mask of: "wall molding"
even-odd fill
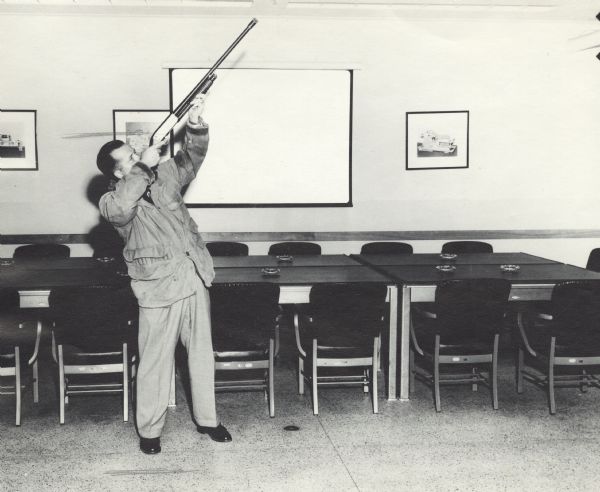
[[[532,230],[470,230],[426,231],[325,231],[303,232],[203,232],[202,236],[207,241],[269,242],[274,241],[402,241],[437,240],[488,239],[551,239],[574,238],[600,238],[600,229],[534,229]],[[48,242],[66,244],[89,244],[89,234],[6,234],[0,236],[0,244],[11,245]]]

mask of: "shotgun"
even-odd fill
[[[258,22],[256,18],[253,18],[246,28],[235,40],[192,90],[188,94],[183,100],[165,119],[152,135],[150,142],[151,145],[166,138],[179,121],[187,114],[195,97],[200,94],[206,94],[210,87],[217,77],[215,71],[245,36]]]

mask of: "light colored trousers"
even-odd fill
[[[179,338],[187,351],[193,412],[197,425],[213,427],[217,425],[214,386],[214,358],[211,331],[209,291],[201,284],[195,294],[176,302],[171,306],[156,308],[139,308],[139,333],[138,340],[140,360],[136,378],[137,396],[136,418],[139,435],[145,438],[160,437],[166,418],[175,360],[175,350]]]

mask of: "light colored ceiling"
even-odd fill
[[[600,8],[600,3],[596,0],[0,0],[0,13],[51,13],[106,14],[167,15],[171,14],[190,15],[221,15],[343,17],[366,17],[394,15],[400,17],[465,17],[469,18],[494,17],[509,17],[563,20],[588,20],[592,21]]]

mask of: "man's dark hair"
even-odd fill
[[[114,178],[114,170],[116,162],[114,158],[111,156],[111,152],[126,144],[120,140],[114,140],[106,143],[101,147],[97,155],[97,166],[100,171],[106,176],[110,178]]]

